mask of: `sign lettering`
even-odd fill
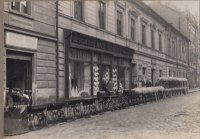
[[[82,34],[76,32],[72,32],[71,37],[72,37],[71,42],[72,40],[72,43],[83,45],[94,48],[107,51],[123,55],[128,56],[132,58],[134,50],[133,50],[129,48],[123,47],[119,45],[105,41],[92,37]]]

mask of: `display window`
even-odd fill
[[[70,92],[69,97],[78,97],[91,96],[91,67],[90,63],[86,62],[72,61],[70,63],[70,75],[69,73],[70,79]]]
[[[18,95],[25,98],[20,103],[22,104],[31,105],[32,103],[31,94],[32,96],[32,64],[31,55],[27,54],[10,51],[7,51],[6,60],[6,85],[7,89],[6,100],[6,106],[13,106],[15,102],[13,101],[12,100],[10,96],[14,95]]]
[[[130,89],[130,83],[131,79],[130,74],[130,69],[131,61],[126,59],[117,57],[110,54],[105,54],[89,51],[79,49],[75,48],[70,48],[69,67],[69,98],[78,97],[96,96],[99,91],[107,91],[109,90],[116,91],[119,89],[123,90],[124,89]]]

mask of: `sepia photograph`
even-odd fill
[[[200,1],[176,0],[155,0],[151,1],[139,0],[129,0],[113,1],[109,0],[91,1],[42,1],[3,1],[2,19],[4,36],[2,41],[5,44],[1,48],[3,65],[0,65],[3,74],[3,96],[3,109],[2,113],[3,121],[3,139],[9,139],[200,139],[200,43],[199,12]]]

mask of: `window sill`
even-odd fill
[[[19,12],[11,9],[10,8],[9,12],[14,14],[22,16],[30,19],[34,20],[34,17],[30,15]]]

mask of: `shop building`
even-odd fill
[[[4,16],[5,46],[5,65],[6,69],[5,74],[5,94],[10,93],[14,91],[21,91],[26,94],[31,98],[29,104],[34,105],[41,103],[46,103],[47,99],[49,99],[49,93],[53,93],[53,96],[56,96],[55,91],[56,93],[56,46],[57,42],[56,27],[56,19],[55,2],[41,2],[4,2]],[[56,102],[55,97],[52,97],[52,101]],[[45,96],[40,94],[47,94]],[[9,103],[10,102],[5,101],[5,103]]]
[[[108,81],[112,76],[114,84],[114,90],[125,89],[131,89],[134,83],[140,84],[140,80],[151,81],[153,86],[159,77],[163,76],[188,77],[188,58],[187,51],[181,55],[184,60],[179,60],[177,53],[181,50],[188,50],[189,40],[175,28],[150,8],[142,2],[137,1],[60,1],[58,2],[25,2],[5,3],[5,53],[5,62],[6,70],[9,74],[5,74],[6,78],[5,91],[14,88],[19,88],[31,96],[32,105],[36,105],[54,102],[61,102],[66,99],[70,99],[94,96],[95,97],[98,91],[104,90]],[[178,49],[178,42],[180,42],[183,49]],[[11,78],[18,76],[15,81]],[[19,8],[21,4],[23,8]]]
[[[178,10],[176,7],[169,3],[165,5],[160,2],[152,2],[148,5],[154,10],[162,17],[167,21],[172,24],[175,28],[190,40],[189,49],[190,50],[187,50],[189,62],[188,65],[189,66],[188,71],[189,71],[188,78],[190,81],[189,87],[191,88],[195,87],[195,86],[197,82],[197,78],[198,60],[198,38],[199,33],[198,32],[198,21],[196,21],[195,17],[188,11],[187,10],[183,11]],[[185,49],[182,49],[182,50],[180,54],[180,57],[177,59],[184,60],[181,56],[181,54],[183,55]]]

